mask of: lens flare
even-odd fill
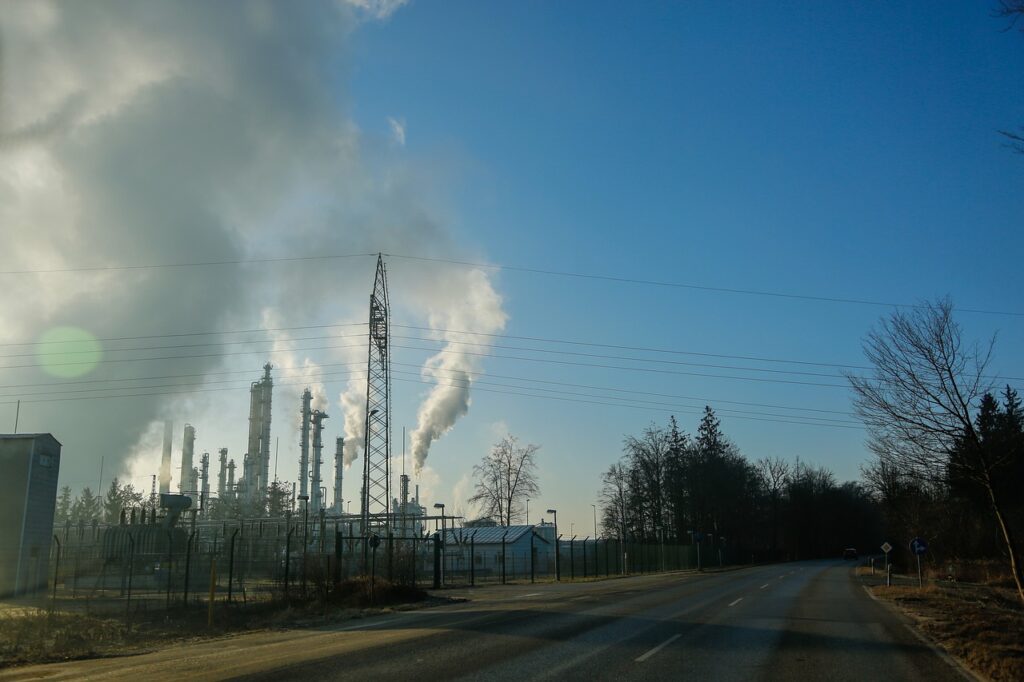
[[[102,358],[102,348],[96,337],[86,330],[77,327],[63,326],[53,328],[45,332],[39,339],[37,354],[40,364],[45,372],[55,377],[70,378],[82,376],[93,371]]]

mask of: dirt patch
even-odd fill
[[[920,589],[915,586],[877,586],[872,589],[877,596],[894,603],[912,618],[923,633],[977,673],[996,681],[1024,681],[1024,609],[1012,590],[989,585],[933,584]]]
[[[214,603],[212,619],[207,604],[197,604],[189,608],[178,606],[164,611],[136,613],[129,618],[90,614],[74,609],[9,608],[0,610],[0,667],[81,659],[139,654],[184,642],[230,636],[241,632],[312,627],[399,610],[444,603],[449,600],[430,597],[423,590],[378,579],[372,586],[365,578],[346,581],[331,589],[323,598],[276,600],[247,604]]]

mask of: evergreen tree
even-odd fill
[[[92,492],[90,488],[86,487],[72,505],[71,514],[72,521],[76,523],[80,521],[88,523],[100,519],[102,511],[102,500]]]
[[[58,497],[55,510],[54,523],[62,525],[66,523],[71,517],[71,513],[73,500],[70,486],[65,485],[61,488],[59,497]]]

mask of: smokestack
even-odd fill
[[[272,381],[270,376],[271,364],[264,364],[265,375],[260,380],[251,384],[248,449],[249,460],[244,469],[245,490],[250,498],[255,498],[264,493],[269,483],[271,403]]]
[[[270,374],[272,366],[269,362],[264,366],[265,374],[262,380],[263,388],[260,445],[260,461],[262,469],[260,473],[259,488],[260,494],[265,495],[270,483],[269,477],[270,451],[271,409],[273,383]]]
[[[418,506],[419,504],[419,484],[415,484],[415,502]]]
[[[340,514],[344,513],[342,491],[344,463],[344,438],[340,436],[336,438],[335,469],[334,498],[334,506],[336,513]]]
[[[241,480],[239,483],[239,488],[241,492],[245,493],[247,492],[247,488],[251,483],[251,471],[252,467],[251,463],[252,459],[248,453],[245,453],[243,457],[243,475]]]
[[[228,470],[227,493],[232,497],[234,497],[235,491],[235,463],[233,459],[228,462]]]
[[[401,500],[403,513],[407,506],[409,495],[409,476],[403,473],[400,478],[400,488]]]
[[[217,494],[219,499],[224,499],[226,492],[227,455],[227,448],[221,448],[219,451],[219,465],[217,489]]]
[[[173,425],[171,420],[165,421],[162,459],[159,474],[159,489],[162,494],[170,494],[171,470],[172,444],[172,433]]]
[[[313,505],[312,509],[315,513],[321,511],[323,507],[323,497],[321,485],[322,441],[323,420],[328,418],[327,414],[319,410],[314,410],[311,417],[313,432],[313,457],[312,492],[311,500]]]
[[[200,491],[200,511],[205,512],[206,508],[206,502],[209,496],[209,461],[210,457],[208,452],[204,452],[201,458],[201,471],[200,478],[201,482]]]
[[[309,475],[309,441],[311,410],[311,391],[307,386],[302,395],[300,449],[300,458],[299,491],[300,496],[305,496],[309,493],[307,488]]]
[[[192,480],[194,445],[196,431],[193,426],[189,424],[185,424],[182,448],[181,473],[179,483],[179,492],[185,494],[195,491],[195,486]]]

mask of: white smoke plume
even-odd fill
[[[22,397],[21,429],[54,432],[70,455],[62,463],[61,480],[76,489],[96,485],[102,456],[106,481],[128,470],[128,459],[145,459],[134,470],[158,469],[159,447],[151,447],[150,425],[170,417],[178,437],[185,421],[199,429],[198,453],[225,445],[236,458],[245,451],[248,390],[189,392],[149,389],[142,377],[189,376],[193,386],[226,369],[256,381],[264,361],[312,368],[346,360],[345,351],[306,354],[291,336],[276,336],[270,358],[239,353],[231,330],[322,325],[340,319],[364,320],[372,267],[371,259],[278,264],[238,263],[265,258],[388,251],[433,255],[457,254],[451,235],[435,215],[436,162],[406,157],[406,148],[392,144],[386,120],[378,137],[364,133],[351,118],[348,86],[351,35],[363,21],[389,18],[403,3],[399,0],[310,0],[300,3],[103,1],[59,2],[4,2],[0,24],[0,343],[30,344],[53,327],[74,325],[101,339],[149,336],[145,341],[103,341],[103,361],[79,376],[137,388],[136,398],[43,402],[53,394],[31,396],[0,389],[0,412],[13,418],[14,400]],[[493,296],[481,320],[462,318],[462,293],[438,284],[437,269],[407,268],[400,289],[413,292],[407,311],[428,310],[439,325],[470,324],[472,329],[501,328],[500,302],[483,275],[453,276],[472,297]],[[469,401],[437,390],[424,405],[420,442],[423,454]],[[40,352],[39,363],[0,360],[0,385],[34,385],[32,392],[63,390]],[[342,407],[350,457],[362,441],[363,381],[354,380]],[[180,344],[211,344],[198,350],[160,350],[178,343],[165,335],[205,332]],[[297,399],[275,394],[275,416],[298,409]],[[141,265],[222,262],[220,266],[137,268]],[[438,360],[438,367],[471,368],[473,364]],[[85,272],[53,272],[82,266],[102,268]],[[317,403],[323,406],[329,383],[325,381]],[[130,346],[153,348],[127,355]]]
[[[469,411],[470,403],[470,388],[481,368],[480,353],[485,352],[492,340],[488,335],[498,333],[504,329],[508,317],[503,311],[501,297],[495,292],[486,273],[476,268],[462,273],[462,278],[451,283],[452,291],[464,294],[464,299],[442,309],[432,308],[428,318],[433,337],[447,342],[440,352],[428,359],[421,373],[424,379],[436,382],[419,408],[417,426],[411,435],[413,463],[417,472],[423,467],[432,443],[450,430],[458,419]],[[475,332],[478,336],[458,332]]]

